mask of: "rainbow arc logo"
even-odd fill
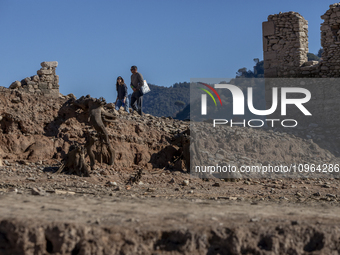
[[[207,115],[207,98],[206,94],[202,94],[201,97],[202,102],[201,107],[201,114],[203,115]],[[205,83],[199,82],[198,83],[203,85],[210,89],[217,97],[222,107],[222,102],[220,97],[216,90],[211,86]],[[207,93],[213,100],[215,104],[216,107],[217,105],[216,101],[214,97],[210,91],[204,88],[198,88],[200,89]]]

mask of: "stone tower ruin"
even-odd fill
[[[317,78],[340,77],[340,3],[330,5],[330,10],[320,17],[325,21],[321,25],[321,45],[324,50],[321,61],[308,61],[307,57],[308,49],[308,23],[299,13],[293,12],[282,13],[268,16],[268,21],[263,22],[263,42],[264,76],[267,78],[273,78],[278,77],[282,78],[289,77],[313,77]]]

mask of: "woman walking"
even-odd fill
[[[125,83],[124,84],[124,80],[120,75],[117,79],[116,86],[117,94],[117,98],[115,104],[115,108],[117,111],[119,110],[122,105],[127,112],[129,113],[129,102],[128,98],[127,87]]]

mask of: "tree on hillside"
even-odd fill
[[[320,59],[322,56],[323,51],[324,52],[323,48],[320,48],[317,54],[317,55]]]
[[[321,58],[316,55],[312,53],[307,53],[308,62],[309,61],[313,61],[311,60],[315,61],[319,61],[320,59]]]
[[[239,69],[237,73],[236,74],[236,78],[258,78],[263,77],[264,73],[264,63],[263,59],[261,62],[258,58],[253,59],[254,63],[255,61],[254,71],[248,70],[244,67]]]

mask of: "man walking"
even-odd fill
[[[132,74],[131,77],[131,88],[133,89],[133,93],[131,97],[131,106],[133,110],[138,112],[139,115],[142,115],[142,108],[143,94],[141,90],[141,88],[143,85],[143,75],[138,72],[137,71],[137,66],[132,66],[130,70]]]

